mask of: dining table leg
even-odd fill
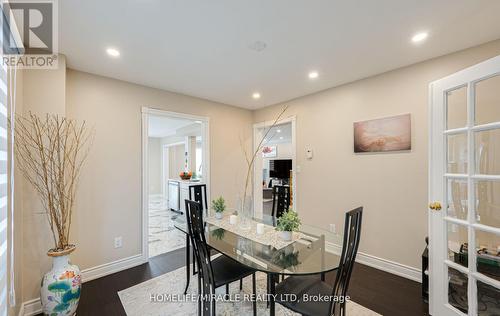
[[[186,296],[190,281],[190,242],[189,237],[186,233],[186,285],[184,293]]]
[[[270,294],[269,302],[270,316],[275,316],[275,302],[274,298],[275,292],[276,275],[274,274],[270,274],[269,277],[270,280],[269,285],[269,291],[271,295]]]

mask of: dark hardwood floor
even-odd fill
[[[427,315],[427,305],[422,302],[420,284],[361,264],[356,264],[351,281],[349,291],[352,300],[383,315],[389,316],[393,315],[416,316]],[[149,263],[145,264],[92,281],[83,284],[81,298],[77,314],[79,316],[105,316],[126,315],[116,292],[127,288],[181,267],[185,264],[184,248],[168,253],[152,258]],[[331,282],[335,274],[327,275],[327,280]]]

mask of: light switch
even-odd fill
[[[313,157],[313,150],[309,148],[307,148],[306,151],[306,159],[311,160]]]

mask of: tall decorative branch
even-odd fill
[[[264,146],[264,142],[273,128],[278,124],[289,107],[286,104],[279,113],[273,122],[268,128],[260,140],[252,156],[249,155],[241,139],[240,140],[240,144],[246,160],[248,169],[247,170],[245,183],[243,195],[243,200],[247,196],[248,188],[251,181],[252,176],[252,172],[256,157],[260,153],[261,153]]]
[[[56,252],[66,250],[73,247],[69,242],[72,216],[75,200],[76,189],[82,167],[88,155],[93,134],[93,129],[89,129],[85,122],[79,123],[73,120],[62,117],[47,114],[43,119],[30,112],[27,116],[17,116],[15,120],[15,153],[18,167],[26,179],[34,188],[41,200],[53,236],[54,246],[49,252]]]

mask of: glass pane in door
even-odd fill
[[[500,235],[496,235],[491,233],[478,230],[476,230],[476,259],[477,271],[490,278],[500,281]]]
[[[464,313],[468,313],[468,276],[453,268],[448,267],[448,303]]]
[[[476,99],[475,120],[475,124],[478,125],[490,123],[495,122],[500,122],[500,76],[495,76],[481,81],[476,84]]]
[[[455,174],[464,174],[468,172],[468,161],[467,138],[466,134],[447,135],[447,166],[447,172]]]
[[[447,224],[448,255],[448,259],[451,261],[466,267],[468,266],[468,257],[467,253],[468,243],[468,232],[467,227],[453,223],[449,222]]]
[[[500,129],[494,129],[475,133],[475,139],[476,173],[482,174],[493,175],[500,175]]]
[[[500,182],[496,181],[479,181],[475,184],[476,198],[477,204],[476,208],[476,212],[477,222],[488,226],[500,228]]]
[[[447,129],[451,129],[465,127],[467,124],[467,87],[463,87],[458,89],[447,92],[447,105],[446,109],[447,117]]]
[[[448,179],[448,216],[453,217],[464,220],[467,220],[468,212],[468,203],[467,184],[467,180]]]
[[[485,316],[500,315],[500,290],[487,284],[477,280],[477,312],[478,316]]]

